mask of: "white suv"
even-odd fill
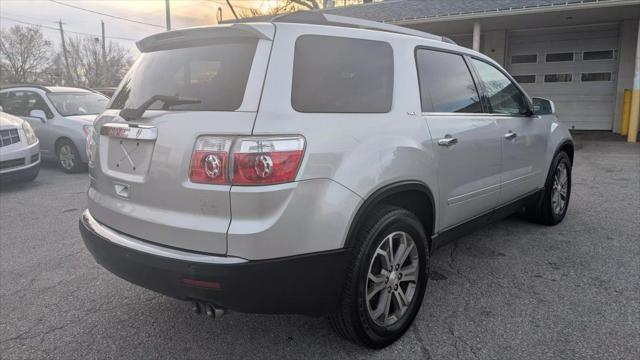
[[[107,110],[96,121],[89,143],[91,185],[88,192],[88,208],[80,218],[80,229],[87,247],[101,265],[124,279],[169,296],[194,302],[194,309],[215,316],[227,309],[257,313],[329,314],[336,331],[352,341],[377,349],[393,342],[407,330],[419,310],[427,284],[430,254],[437,246],[485,223],[524,209],[532,219],[552,226],[564,218],[569,200],[573,143],[568,130],[557,121],[551,101],[529,98],[512,78],[490,58],[437,36],[394,26],[316,13],[286,15],[269,22],[186,29],[153,35],[137,43],[142,54],[121,84]]]

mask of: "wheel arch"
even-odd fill
[[[573,141],[568,139],[560,143],[555,151],[552,159],[560,152],[562,151],[566,152],[570,159],[573,165],[575,147]]]
[[[64,140],[71,142],[76,148],[77,149],[78,147],[76,143],[70,138],[66,136],[60,136],[55,140],[54,145],[55,155],[57,158],[58,154],[57,155],[59,147]]]
[[[428,247],[431,248],[432,242],[432,235],[434,234],[436,219],[435,201],[431,189],[424,183],[417,181],[403,181],[387,185],[375,191],[369,196],[365,200],[359,207],[350,225],[345,242],[344,247],[348,248],[352,246],[355,240],[356,235],[361,226],[365,223],[367,214],[378,206],[383,204],[399,206],[408,210],[415,214],[419,219],[424,227],[427,234]]]

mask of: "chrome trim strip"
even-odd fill
[[[421,114],[423,117],[428,116],[444,116],[467,117],[485,117],[490,118],[494,117],[499,118],[507,117],[512,118],[528,118],[532,116],[524,115],[510,114],[490,113],[465,113],[443,112],[422,112]]]
[[[117,138],[128,139],[156,141],[158,132],[157,128],[153,126],[133,124],[113,123],[107,123],[102,126],[100,130],[100,135]]]
[[[109,228],[96,221],[87,209],[82,213],[81,220],[88,229],[109,242],[134,250],[149,254],[171,259],[176,260],[209,264],[216,264],[225,265],[246,263],[248,260],[236,257],[216,256],[178,250],[151,244],[125,235]]]

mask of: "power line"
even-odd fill
[[[65,3],[55,0],[48,0],[59,5],[65,6],[77,9],[84,11],[93,13],[125,21],[156,27],[164,29],[165,27],[161,25],[154,24],[136,20],[126,18],[97,11],[92,10],[73,5]]]
[[[45,25],[37,24],[4,16],[0,16],[0,18],[6,19],[15,22],[27,25],[35,26],[40,27],[58,32],[60,30],[54,27]],[[82,32],[67,30],[65,32],[88,36],[96,37],[100,37],[101,35]],[[107,38],[119,40],[133,41],[133,42],[137,41],[136,39],[120,37],[110,36],[106,36]]]

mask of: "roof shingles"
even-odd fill
[[[391,22],[404,20],[451,16],[457,15],[479,13],[495,12],[569,4],[617,1],[619,0],[388,0],[369,4],[333,8],[319,11],[331,14],[365,19],[382,22]],[[272,17],[260,16],[259,17],[242,19],[242,21],[267,21]]]

